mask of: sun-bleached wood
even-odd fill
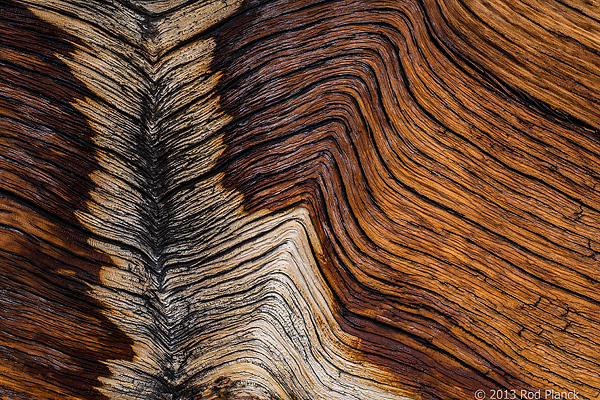
[[[76,213],[81,224],[99,237],[88,242],[113,260],[100,272],[101,284],[90,286],[91,294],[108,307],[107,316],[133,340],[134,360],[109,360],[111,375],[101,378],[100,392],[113,399],[196,398],[226,390],[226,398],[258,398],[405,399],[406,392],[400,389],[394,377],[374,364],[362,361],[356,349],[357,338],[342,331],[332,313],[336,305],[313,256],[323,254],[306,209],[296,208],[280,214],[243,213],[241,195],[222,187],[223,174],[210,174],[224,147],[219,130],[232,119],[218,110],[218,96],[213,92],[220,73],[209,69],[216,42],[210,38],[197,38],[189,43],[184,42],[225,16],[221,1],[185,8],[185,18],[175,13],[146,28],[153,33],[147,37],[134,27],[142,19],[130,12],[112,16],[116,29],[107,34],[98,30],[105,15],[88,10],[85,4],[54,3],[53,10],[31,7],[36,15],[83,40],[74,53],[61,59],[95,95],[74,104],[94,128],[95,156],[100,167],[89,176],[95,185],[85,212]],[[64,16],[65,11],[84,16],[78,22]],[[132,42],[121,41],[119,35],[128,37]]]

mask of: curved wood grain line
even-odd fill
[[[600,82],[592,69],[598,53],[593,48],[592,29],[567,33],[577,37],[576,49],[561,59],[555,50],[531,50],[553,38],[555,30],[534,39],[527,34],[553,24],[550,19],[511,29],[488,28],[506,14],[523,19],[523,2],[510,9],[507,3],[413,2],[248,2],[233,20],[214,34],[223,48],[214,66],[225,71],[220,87],[223,109],[235,118],[225,131],[228,148],[221,158],[228,187],[243,191],[247,210],[275,210],[301,202],[307,205],[328,256],[320,265],[345,311],[337,319],[344,328],[363,339],[362,350],[406,379],[403,384],[429,398],[469,398],[476,389],[551,389],[574,390],[593,399],[598,393],[597,369],[599,361],[594,338],[598,320],[597,230],[598,212],[598,135],[593,105]],[[512,67],[517,59],[510,51],[543,61]],[[548,81],[549,68],[555,68],[559,78],[543,90],[538,87]],[[477,23],[467,22],[465,15],[480,15]],[[522,35],[509,45],[505,35]],[[488,41],[474,41],[488,31]],[[461,40],[455,33],[472,31]],[[567,79],[582,81],[573,85],[564,84]],[[538,75],[525,78],[524,69]],[[481,8],[491,12],[482,20]]]
[[[339,399],[472,399],[475,390],[575,390],[581,398],[594,399],[600,392],[598,236],[600,229],[598,95],[600,89],[596,11],[593,4],[528,0],[357,0],[238,2],[26,0],[29,10],[6,2],[11,11],[3,14],[1,84],[3,201],[2,226],[8,240],[2,300],[17,313],[6,313],[0,354],[11,363],[0,372],[0,395],[10,398],[221,399]],[[81,324],[70,342],[61,341],[71,324]]]

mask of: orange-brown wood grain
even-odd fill
[[[448,399],[470,399],[476,390],[505,389],[535,393],[539,390],[574,390],[587,399],[600,395],[598,342],[600,331],[598,236],[600,228],[598,98],[600,82],[596,15],[562,3],[426,1],[333,1],[314,3],[294,2],[247,3],[247,9],[214,34],[223,49],[214,65],[225,71],[221,86],[223,109],[236,118],[226,133],[227,152],[222,156],[227,186],[242,191],[248,212],[266,208],[274,211],[303,204],[308,206],[328,256],[320,265],[339,300],[338,320],[347,331],[364,339],[361,346],[366,358],[388,366],[417,397]]]
[[[132,358],[131,340],[103,315],[104,306],[88,294],[90,284],[98,284],[100,267],[110,264],[110,259],[87,244],[89,234],[78,222],[73,213],[84,208],[91,184],[87,175],[97,168],[91,144],[92,131],[85,119],[70,103],[88,94],[85,87],[75,79],[56,54],[65,55],[73,48],[70,42],[78,40],[40,20],[25,8],[11,1],[4,1],[0,6],[0,81],[2,86],[0,98],[0,304],[0,397],[21,399],[88,399],[105,398],[96,389],[100,384],[97,377],[110,374],[103,361],[116,358]]]

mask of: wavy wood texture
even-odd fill
[[[590,400],[600,398],[600,61],[600,6],[596,2],[516,0],[354,0],[196,1],[4,0],[0,5],[0,303],[0,397],[10,399],[471,399],[482,392],[488,398],[525,398],[552,390]]]
[[[23,6],[4,1],[0,6],[0,237],[0,397],[15,399],[43,399],[102,398],[93,388],[99,386],[98,377],[110,373],[105,361],[113,358],[132,359],[131,340],[101,312],[102,305],[88,293],[88,284],[100,284],[100,268],[111,260],[85,242],[91,235],[78,222],[73,213],[84,208],[92,182],[88,177],[99,165],[89,154],[93,133],[84,116],[70,105],[90,93],[59,58],[72,51],[78,39],[37,18]]]

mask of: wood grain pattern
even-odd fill
[[[479,389],[489,398],[500,391],[519,398],[552,390],[590,400],[600,398],[600,260],[600,6],[594,2],[517,0],[331,0],[217,1],[10,0],[0,5],[0,216],[2,267],[0,274],[0,397],[11,399],[457,399],[472,399]]]
[[[87,88],[71,74],[68,67],[58,59],[72,50],[77,38],[42,21],[25,8],[10,1],[0,4],[0,80],[2,87],[0,97],[0,283],[0,397],[20,399],[100,399],[98,377],[109,373],[105,361],[110,358],[130,359],[133,355],[129,345],[133,342],[102,313],[104,307],[87,292],[88,285],[100,283],[100,268],[111,261],[87,243],[90,233],[79,224],[74,214],[84,208],[92,183],[87,176],[99,166],[88,152],[93,134],[85,119],[71,104],[87,95]]]
[[[582,397],[599,397],[598,306],[599,151],[598,120],[599,62],[594,23],[588,15],[559,3],[537,7],[550,14],[538,19],[526,2],[319,2],[285,2],[254,3],[246,11],[219,32],[223,48],[214,67],[225,70],[220,89],[223,108],[236,119],[224,141],[229,145],[221,160],[227,173],[226,186],[242,191],[248,211],[267,208],[273,211],[305,203],[328,253],[321,266],[344,311],[338,318],[344,329],[364,339],[360,346],[367,357],[387,366],[404,378],[406,387],[429,398],[471,398],[476,389],[493,389],[577,391]],[[594,25],[587,30],[575,28],[573,20],[556,31],[556,21],[567,18]]]

